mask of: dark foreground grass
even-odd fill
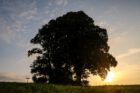
[[[28,83],[30,84],[22,83],[0,83],[0,93],[140,93],[140,85],[132,85],[110,86],[100,86],[86,87],[70,86],[55,85],[49,84],[38,84]]]

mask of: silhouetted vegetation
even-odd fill
[[[28,85],[25,83],[0,83],[0,93],[140,93],[140,85],[126,85],[114,86],[116,85],[112,86],[100,86],[86,87],[70,86],[55,85],[49,84],[41,84],[29,83]]]
[[[87,78],[89,74],[98,75],[102,78],[105,79],[106,76],[108,71],[110,71],[110,67],[114,67],[117,65],[117,61],[115,59],[109,52],[109,47],[107,43],[108,41],[108,37],[106,29],[101,28],[98,26],[94,24],[94,20],[87,15],[82,11],[77,11],[79,12],[69,12],[66,14],[55,19],[51,20],[40,29],[39,30],[37,34],[31,41],[32,44],[38,44],[42,47],[40,48],[32,48],[34,49],[28,51],[28,56],[32,55],[37,53],[38,55],[36,59],[31,66],[31,72],[33,75],[33,81],[35,82],[59,84],[84,85],[88,84]]]

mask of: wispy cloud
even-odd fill
[[[32,8],[34,9],[30,9],[21,13],[19,16],[23,19],[27,21],[29,21],[34,18],[37,13],[37,8]]]
[[[16,0],[12,2],[9,0],[2,0],[0,8],[0,22],[1,20],[0,27],[1,28],[0,35],[0,39],[4,41],[5,42],[9,43],[12,40],[17,38],[19,34],[21,34],[26,31],[27,30],[25,30],[28,23],[35,17],[37,13],[36,2],[34,1],[29,2],[29,1],[24,2]]]
[[[130,56],[131,55],[133,55],[137,53],[140,53],[140,48],[134,48],[130,49],[125,53],[118,55],[117,58],[119,59]]]
[[[55,0],[56,5],[64,5],[64,6],[68,4],[68,0]]]
[[[0,81],[14,82],[26,82],[26,78],[27,76],[20,75],[15,73],[7,72],[0,72]],[[30,79],[30,81],[31,81],[31,80]]]
[[[10,43],[10,41],[11,41],[15,38],[16,34],[16,33],[11,31],[9,26],[8,26],[4,28],[6,29],[5,30],[0,32],[0,40],[7,42],[5,43]]]

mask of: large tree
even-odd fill
[[[31,73],[33,73],[33,80],[36,82],[43,82],[61,84],[72,84],[81,85],[84,83],[88,83],[87,78],[89,74],[98,75],[102,78],[105,79],[106,76],[111,67],[116,67],[117,63],[116,59],[109,53],[109,47],[107,43],[108,41],[108,37],[106,29],[102,28],[98,27],[100,26],[95,25],[93,19],[87,15],[82,11],[77,11],[79,12],[69,12],[66,14],[55,19],[51,20],[40,29],[39,30],[36,36],[32,39],[31,38],[31,43],[35,44],[39,44],[42,48],[32,48],[34,49],[28,51],[28,56],[37,53],[39,54],[36,59],[31,66]]]

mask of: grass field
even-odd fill
[[[55,85],[49,84],[37,84],[29,83],[31,84],[21,83],[0,83],[0,93],[140,93],[140,85],[124,85],[116,86],[118,85],[112,86],[98,86],[86,87],[70,86]]]

